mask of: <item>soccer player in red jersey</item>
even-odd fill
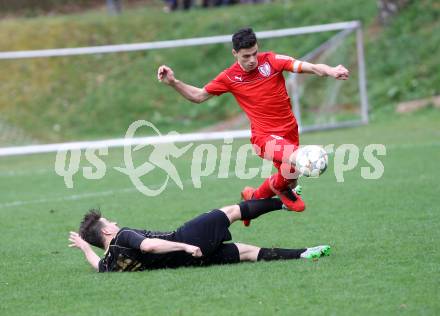
[[[236,60],[234,64],[220,73],[217,77],[202,88],[195,87],[176,79],[173,70],[164,64],[158,68],[158,80],[172,87],[190,102],[201,103],[212,97],[228,92],[232,93],[250,121],[252,135],[250,140],[259,156],[265,159],[272,160],[278,172],[264,181],[259,188],[245,187],[241,193],[244,200],[267,198],[277,195],[289,210],[300,212],[305,209],[305,205],[300,196],[292,190],[296,185],[296,179],[294,175],[294,152],[299,145],[298,125],[292,111],[289,97],[287,93],[283,75],[283,71],[313,74],[320,76],[329,76],[339,80],[348,80],[349,72],[344,66],[340,65],[333,67],[323,64],[314,64],[271,52],[259,52],[256,35],[250,27],[240,30],[233,35],[232,40],[233,46],[232,53]],[[249,225],[248,220],[245,225]]]

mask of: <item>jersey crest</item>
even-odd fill
[[[258,69],[261,75],[263,75],[265,77],[269,77],[271,73],[271,68],[269,63],[267,62],[264,63],[264,64],[258,67]]]

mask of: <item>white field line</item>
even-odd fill
[[[129,193],[137,191],[136,187],[126,188],[118,189],[96,192],[76,194],[66,196],[51,198],[43,198],[31,200],[19,200],[10,202],[0,203],[0,209],[19,206],[34,204],[44,203],[48,202],[71,201],[97,197],[108,196],[115,195],[113,194]],[[387,146],[387,149],[409,149],[425,147],[435,147],[440,146],[440,142],[433,142],[435,143],[409,144],[392,144]],[[210,175],[203,180],[208,181],[217,180],[217,175]],[[185,179],[182,183],[187,185],[192,183],[192,179]],[[235,175],[235,171],[233,172],[229,172],[227,176],[231,176]],[[47,169],[48,172],[52,172],[54,169]],[[160,185],[152,185],[158,187]],[[40,169],[40,171],[44,169]]]
[[[27,176],[55,174],[55,169],[56,168],[53,167],[49,168],[43,168],[27,170],[14,170],[0,171],[0,178],[5,177]],[[107,171],[113,170],[117,168],[123,167],[123,161],[121,161],[121,164],[112,166],[113,165],[107,166],[106,164],[107,168]],[[231,155],[231,161],[243,160],[243,159],[236,156]],[[78,173],[80,173],[83,166],[80,166]]]
[[[118,189],[95,192],[76,194],[58,197],[52,198],[43,198],[31,200],[19,200],[11,202],[1,203],[0,205],[0,209],[21,206],[25,205],[45,203],[49,202],[72,201],[98,197],[109,196],[117,194],[130,193],[138,190],[133,186],[133,187]],[[211,181],[218,179],[217,174],[204,178],[204,181]],[[185,185],[188,185],[192,183],[192,179],[186,179],[181,182]],[[159,188],[162,184],[154,184],[149,186],[151,187]],[[228,177],[235,175],[235,171],[228,173]],[[174,184],[168,184],[172,186]]]
[[[14,177],[19,176],[38,175],[42,175],[54,172],[54,168],[53,167],[51,168],[44,168],[28,170],[15,170],[1,171],[0,173],[0,177]]]
[[[96,197],[107,196],[112,195],[116,193],[125,193],[137,190],[133,186],[132,188],[128,188],[113,190],[103,191],[99,192],[89,193],[76,194],[62,197],[50,198],[43,198],[32,200],[18,200],[13,202],[9,202],[0,204],[0,209],[4,208],[20,206],[32,204],[36,204],[49,202],[66,201],[71,201],[89,198],[90,197]]]

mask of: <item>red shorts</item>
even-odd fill
[[[252,136],[250,141],[254,146],[255,151],[261,158],[273,161],[274,166],[279,170],[283,162],[289,163],[289,158],[292,153],[296,150],[299,145],[299,138],[298,129],[296,125],[291,131],[284,135],[272,135],[256,136]]]

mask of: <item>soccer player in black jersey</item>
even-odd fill
[[[126,228],[119,228],[116,222],[112,222],[105,218],[98,211],[92,210],[87,213],[80,225],[79,234],[75,232],[70,232],[69,246],[78,248],[82,250],[87,260],[95,270],[100,272],[121,271],[138,271],[165,268],[174,268],[188,266],[206,266],[214,264],[222,264],[237,263],[243,261],[277,260],[302,258],[311,259],[329,255],[330,251],[330,246],[319,246],[311,248],[293,249],[269,248],[262,248],[246,244],[226,242],[232,240],[228,227],[237,220],[250,220],[268,212],[283,209],[283,204],[278,198],[266,199],[244,201],[239,204],[224,207],[199,215],[174,231],[170,232],[159,232]],[[102,259],[97,256],[90,245],[105,249],[105,254]]]

